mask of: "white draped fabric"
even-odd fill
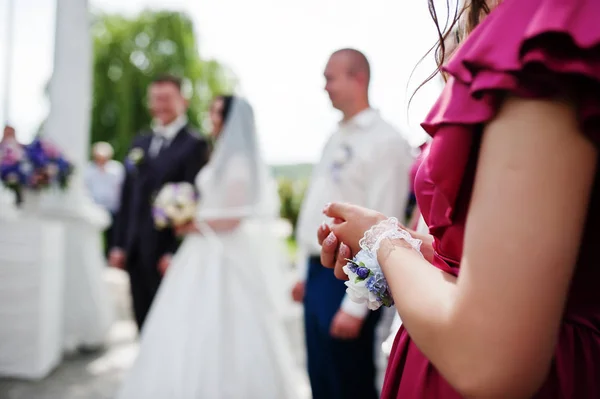
[[[76,247],[66,244],[65,263],[64,316],[64,349],[68,351],[74,350],[81,346],[94,347],[102,346],[106,341],[107,335],[114,319],[114,304],[110,295],[107,283],[104,279],[104,272],[107,266],[106,262],[102,254],[102,238],[97,227],[91,224],[80,221],[66,222],[68,227],[65,233],[67,242],[77,243]],[[76,261],[81,259],[86,253],[88,258],[84,261]]]
[[[284,271],[287,264],[284,248],[275,233],[275,218],[278,208],[277,193],[258,151],[252,110],[244,99],[234,98],[230,114],[210,162],[198,175],[196,183],[200,193],[200,203],[197,220],[201,233],[188,236],[175,256],[158,293],[142,333],[139,356],[119,395],[118,399],[161,399],[165,398],[192,399],[210,398],[219,399],[292,399],[296,397],[294,358],[286,335],[283,316],[290,308]],[[214,231],[208,226],[215,218],[240,220],[239,226],[232,231]]]
[[[9,217],[4,217],[8,211],[0,212],[0,375],[36,379],[43,378],[60,363],[65,349],[73,350],[82,345],[95,346],[103,344],[113,319],[113,307],[103,275],[106,265],[101,253],[101,237],[91,211],[87,222],[67,217],[58,217],[54,203],[63,200],[64,194],[50,190],[39,193],[24,190],[22,208]]]
[[[59,223],[24,217],[12,221],[0,219],[0,375],[4,376],[31,379],[41,379],[50,373],[58,364],[62,358],[63,346],[63,314],[64,260],[63,256],[64,234],[64,227]]]
[[[16,197],[15,193],[11,190],[7,188],[0,182],[0,222],[8,220],[16,220],[18,213],[16,205]]]
[[[89,198],[83,197],[76,199],[70,198],[74,193],[50,190],[42,193],[24,192],[24,201],[22,205],[22,213],[24,217],[34,218],[40,224],[52,221],[60,223],[64,230],[64,248],[55,247],[54,251],[61,251],[64,262],[63,271],[64,275],[61,293],[63,297],[62,328],[63,341],[62,350],[73,351],[82,346],[95,347],[101,346],[105,343],[108,332],[114,319],[114,306],[103,273],[107,266],[103,253],[103,246],[101,234],[101,228],[106,225],[107,220],[106,212],[93,204]],[[77,207],[66,210],[60,205],[68,201],[77,202]]]

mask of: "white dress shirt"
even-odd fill
[[[370,108],[363,111],[348,121],[340,122],[337,131],[331,136],[324,149],[320,161],[313,171],[310,185],[301,208],[297,231],[298,253],[297,266],[301,281],[306,279],[308,257],[320,255],[320,246],[317,239],[317,231],[322,222],[329,222],[322,212],[323,207],[329,202],[348,202],[379,211],[390,217],[403,218],[409,192],[409,170],[413,160],[410,146],[397,130],[381,118],[376,110]],[[369,312],[366,304],[353,303],[346,295],[342,303],[342,310],[357,317],[364,317]]]
[[[85,184],[94,202],[111,213],[116,213],[120,206],[121,187],[124,179],[124,170],[123,166],[120,162],[113,160],[109,160],[103,167],[99,167],[96,163],[90,162],[85,173]]]
[[[168,147],[179,131],[185,127],[188,123],[188,119],[185,114],[178,117],[173,121],[165,126],[156,121],[153,124],[152,129],[154,133],[149,149],[149,153],[151,157],[155,157],[162,149]]]

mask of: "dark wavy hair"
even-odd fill
[[[223,102],[223,107],[221,113],[221,117],[224,125],[230,113],[234,96],[232,95],[220,95],[215,98],[215,100],[220,98]]]
[[[447,50],[448,39],[453,39],[457,44],[464,40],[468,35],[490,12],[489,0],[464,0],[463,4],[458,0],[453,9],[451,9],[450,0],[445,0],[448,17],[442,26],[436,9],[434,0],[428,0],[428,7],[430,15],[435,25],[438,37],[437,41],[418,62],[417,66],[433,51],[436,62],[436,68],[416,89],[410,97],[409,104],[419,90],[439,73],[450,55]],[[445,81],[447,78],[442,75]]]

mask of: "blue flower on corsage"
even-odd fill
[[[379,265],[377,260],[368,251],[360,250],[352,260],[349,259],[347,265],[343,267],[343,271],[348,275],[349,280],[344,283],[347,287],[346,292],[352,301],[359,303],[367,303],[369,310],[377,310],[382,306],[391,307],[394,303],[389,287]]]

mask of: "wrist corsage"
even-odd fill
[[[378,262],[377,253],[382,242],[386,239],[403,239],[416,251],[420,254],[421,240],[415,239],[405,230],[400,228],[396,218],[390,218],[377,224],[367,231],[359,243],[361,249],[352,260],[348,260],[348,264],[342,270],[348,275],[349,279],[345,284],[347,287],[346,291],[351,300],[358,303],[367,303],[368,309],[375,310],[382,306],[391,307],[394,303],[387,281]]]

